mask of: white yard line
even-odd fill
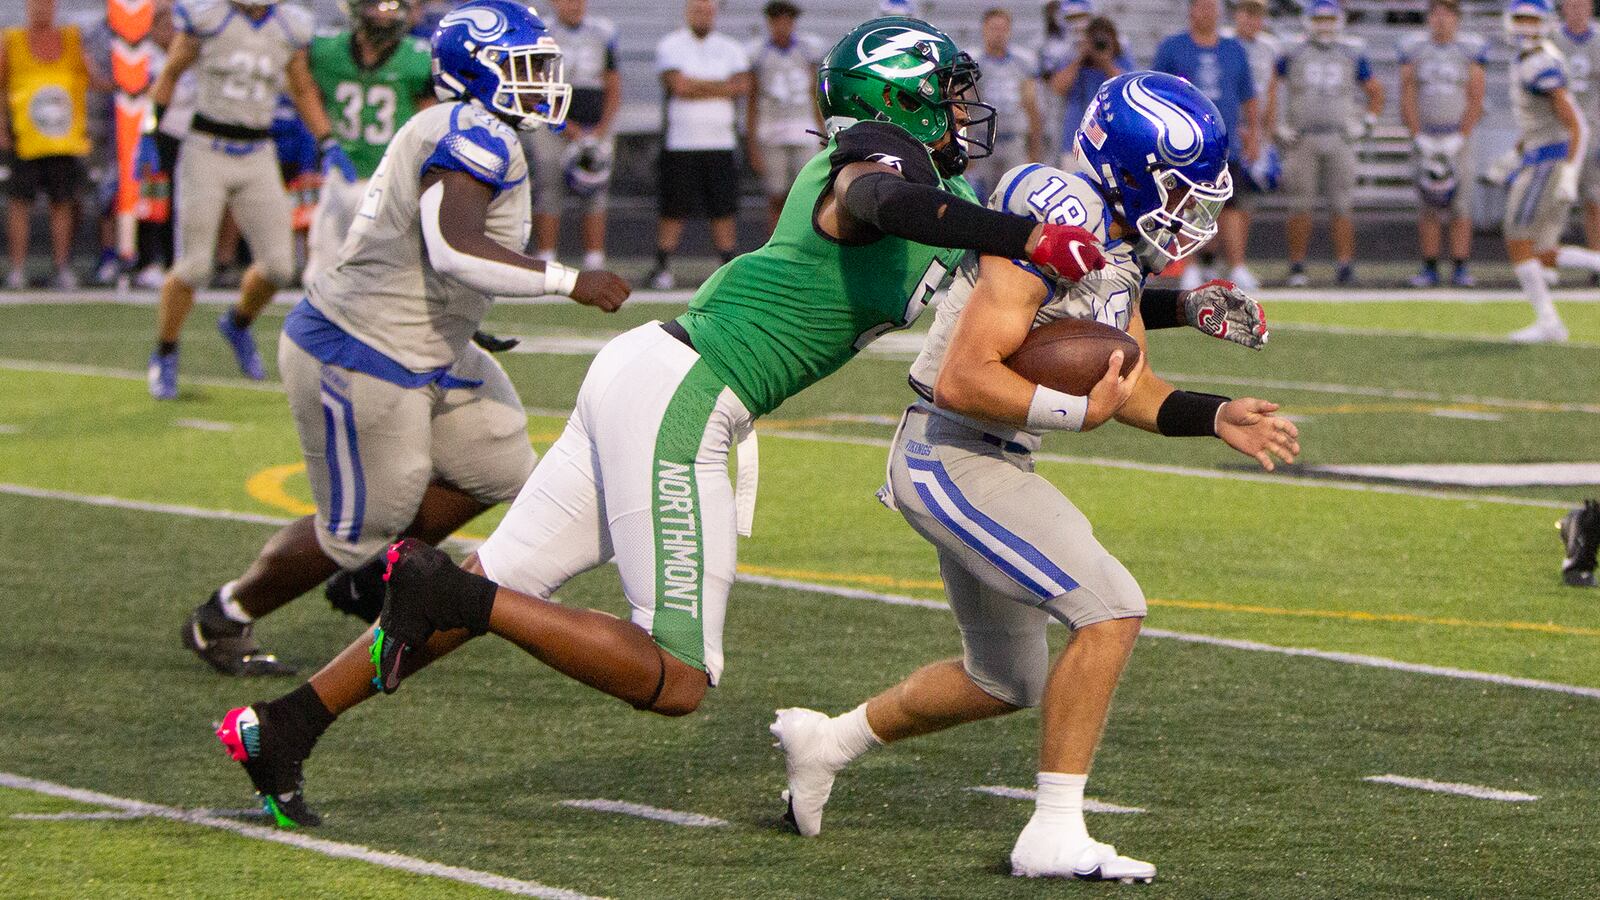
[[[13,820],[36,821],[120,821],[147,818],[147,814],[139,811],[117,810],[105,810],[89,812],[25,813],[17,813],[10,816]]]
[[[1332,383],[1234,376],[1163,372],[1162,377],[1170,380],[1317,393],[1335,394],[1393,400],[1410,400],[1448,404],[1480,405],[1545,412],[1568,412],[1600,414],[1600,404],[1533,400],[1471,395],[1452,395],[1425,391]]]
[[[410,873],[447,879],[515,895],[565,900],[593,900],[588,895],[483,871],[442,864],[353,844],[311,837],[299,832],[251,824],[207,814],[207,810],[188,810],[119,797],[0,771],[0,786],[47,795],[150,817],[161,818],[231,832],[246,838],[283,844],[329,857],[354,860]]]
[[[221,509],[211,509],[186,505],[141,501],[110,496],[82,494],[0,482],[0,494],[5,494],[135,511],[162,513],[202,519],[223,520],[280,527],[291,522],[292,518]]]
[[[1344,326],[1328,324],[1275,321],[1270,325],[1273,332],[1296,332],[1345,336],[1417,339],[1520,346],[1502,334],[1474,333],[1458,333],[1435,331],[1373,327]],[[1568,341],[1558,346],[1582,349],[1600,349],[1600,344],[1580,341]]]
[[[212,432],[231,432],[237,430],[238,426],[233,423],[201,419],[185,418],[173,419],[172,424],[176,427]]]
[[[1363,781],[1393,785],[1427,791],[1505,802],[1530,802],[1540,799],[1537,795],[1463,783],[1441,782],[1428,779],[1386,774],[1364,777]]]
[[[559,802],[562,806],[600,812],[625,815],[654,820],[687,827],[722,827],[730,824],[727,820],[695,813],[677,811],[624,801],[601,799],[567,799]]]
[[[146,382],[147,378],[145,371],[62,362],[0,358],[0,369],[6,369],[47,374],[74,375]],[[224,378],[184,375],[181,384],[195,386],[233,388],[273,393],[283,393],[284,389],[279,381],[258,381],[242,378]]]
[[[970,791],[1010,799],[1034,801],[1037,794],[1036,790],[1001,786],[974,786],[966,789]],[[1116,814],[1138,814],[1146,812],[1145,808],[1123,806],[1085,797],[1083,801],[1084,812]]]

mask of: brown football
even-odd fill
[[[1119,349],[1125,352],[1121,371],[1124,376],[1131,374],[1140,363],[1141,353],[1138,343],[1126,332],[1094,320],[1078,319],[1061,319],[1032,329],[1021,345],[1005,362],[1011,369],[1034,383],[1078,396],[1086,396],[1104,374],[1112,353]]]

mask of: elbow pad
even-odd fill
[[[441,232],[440,218],[444,187],[442,183],[435,183],[422,194],[419,204],[423,235],[430,261],[435,269],[472,289],[491,296],[538,296],[550,294],[570,295],[576,284],[578,270],[547,261],[542,272],[495,260],[487,259],[461,251],[452,246]]]
[[[842,199],[844,207],[851,215],[886,234],[929,246],[974,250],[980,253],[1014,259],[1027,259],[1027,242],[1038,223],[1026,218],[992,210],[961,199],[937,187],[916,184],[886,172],[872,172],[853,179]]]

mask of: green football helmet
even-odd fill
[[[969,160],[990,155],[996,128],[994,107],[979,101],[976,85],[980,76],[978,65],[945,34],[922,20],[899,15],[870,19],[844,36],[829,52],[819,72],[818,102],[829,136],[860,121],[886,121],[904,129],[927,147],[940,173],[949,178],[963,173]]]

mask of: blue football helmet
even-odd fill
[[[1510,0],[1504,15],[1505,33],[1513,45],[1522,50],[1532,49],[1549,37],[1556,16],[1554,0]]]
[[[1338,0],[1313,0],[1305,4],[1303,15],[1307,34],[1315,41],[1326,43],[1337,39],[1345,23],[1345,14]]]
[[[527,130],[542,124],[558,127],[565,121],[572,89],[564,80],[561,51],[532,7],[509,0],[471,0],[442,17],[432,40],[433,77],[435,92],[440,101],[471,100],[520,129]]]
[[[1217,216],[1234,191],[1228,168],[1228,135],[1217,107],[1187,80],[1169,74],[1146,71],[1119,75],[1103,83],[1086,112],[1075,138],[1076,151],[1113,211],[1133,233],[1134,252],[1148,271],[1158,271],[1198,250],[1217,233]]]

